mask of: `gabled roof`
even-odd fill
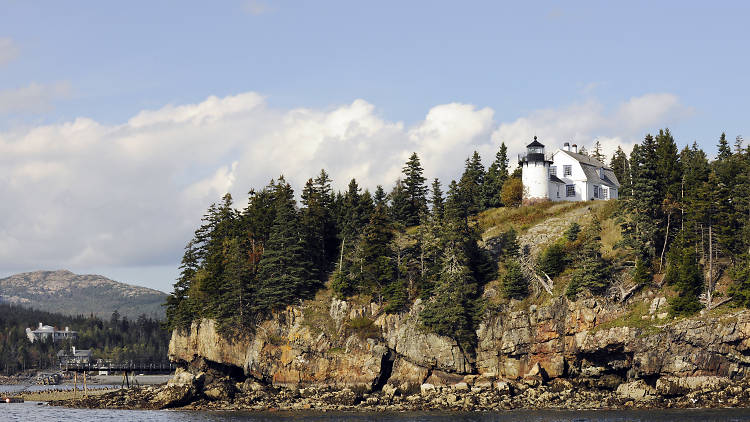
[[[613,170],[601,162],[592,157],[566,150],[561,149],[558,151],[568,155],[580,163],[586,177],[586,180],[592,183],[604,185],[613,188],[619,189],[620,184]],[[600,178],[598,170],[600,167],[602,170],[602,175]]]
[[[596,167],[601,167],[605,169],[611,169],[607,165],[599,161],[592,157],[585,155],[561,149],[559,151],[567,154],[581,163]]]

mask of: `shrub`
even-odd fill
[[[550,277],[553,278],[560,274],[565,269],[566,263],[566,253],[564,245],[560,242],[555,242],[549,246],[540,254],[539,261],[539,268]]]
[[[517,207],[521,205],[523,198],[523,185],[521,179],[517,178],[510,178],[505,181],[501,190],[501,195],[502,201],[505,206],[512,207]]]

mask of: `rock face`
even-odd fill
[[[673,397],[706,387],[719,388],[750,376],[750,312],[743,311],[717,318],[697,318],[639,328],[620,326],[614,320],[622,316],[625,309],[604,299],[590,299],[571,302],[564,298],[556,298],[543,305],[500,309],[487,314],[477,331],[478,344],[474,353],[465,353],[453,339],[424,332],[418,325],[419,302],[408,312],[396,315],[385,315],[376,304],[357,304],[331,298],[325,306],[308,304],[298,307],[289,307],[258,326],[254,333],[244,338],[228,338],[219,334],[213,321],[206,320],[194,324],[188,332],[173,332],[169,350],[170,358],[187,366],[199,367],[200,363],[237,371],[241,376],[225,383],[244,381],[244,377],[279,387],[328,387],[362,392],[383,390],[387,395],[420,393],[445,388],[462,391],[508,390],[508,380],[523,386],[560,385],[607,391],[629,400],[649,400],[656,396]],[[213,392],[203,391],[206,397],[224,400],[232,393],[214,382]],[[651,314],[660,314],[662,298],[641,297]]]

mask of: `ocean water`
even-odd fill
[[[36,402],[13,404],[0,404],[0,421],[43,421],[80,422],[115,421],[226,422],[234,421],[263,422],[342,422],[346,421],[361,422],[387,421],[392,422],[549,422],[726,422],[750,421],[750,409],[694,410],[622,411],[535,411],[531,410],[485,413],[417,413],[413,412],[399,413],[294,412],[269,412],[263,413],[241,412],[210,412],[166,410],[160,411],[74,409],[55,407]]]

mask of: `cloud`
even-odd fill
[[[177,265],[183,248],[209,204],[230,191],[238,207],[244,206],[249,189],[264,187],[271,178],[283,173],[299,193],[305,181],[325,168],[334,180],[334,188],[344,190],[352,176],[370,190],[380,183],[388,190],[401,173],[402,166],[413,150],[419,153],[427,178],[439,177],[445,184],[461,175],[464,159],[477,149],[488,165],[502,140],[507,143],[512,154],[519,153],[535,134],[551,148],[571,139],[586,146],[597,136],[608,147],[636,142],[654,125],[661,126],[685,111],[677,98],[666,94],[651,94],[627,100],[610,110],[593,100],[557,109],[545,109],[499,124],[493,109],[458,103],[438,105],[428,110],[423,120],[411,126],[382,118],[374,105],[362,99],[325,109],[299,108],[286,110],[271,108],[260,94],[249,92],[222,98],[212,97],[195,104],[169,105],[153,110],[143,110],[120,124],[104,124],[88,118],[0,133],[0,199],[0,270],[48,268],[118,268]]]
[[[9,63],[16,59],[18,55],[18,48],[15,44],[11,38],[0,38],[0,67],[4,66]]]
[[[264,2],[260,0],[245,0],[242,5],[242,8],[245,12],[255,16],[261,15],[267,13],[271,11],[270,7]]]
[[[535,136],[539,136],[540,141],[549,147],[559,147],[565,142],[576,143],[579,147],[584,146],[589,150],[598,139],[605,153],[609,158],[619,145],[628,152],[635,143],[640,142],[645,134],[670,125],[690,115],[693,110],[682,105],[676,95],[665,93],[658,93],[634,97],[617,105],[613,110],[609,110],[597,100],[593,99],[556,109],[547,109],[539,110],[511,122],[503,123],[493,132],[492,139],[496,142],[504,141],[511,151],[522,151],[526,143]]]
[[[44,85],[36,83],[31,83],[27,86],[15,89],[0,91],[0,114],[9,113],[35,113],[47,111],[53,108],[53,101],[70,96],[71,90],[71,85],[67,82],[59,82],[54,84]]]

